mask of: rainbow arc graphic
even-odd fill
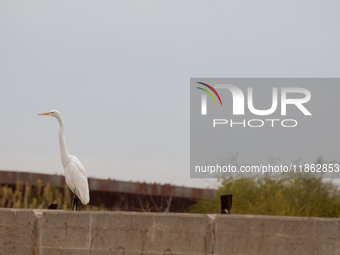
[[[197,83],[205,86],[211,90],[218,98],[221,105],[222,107],[222,102],[220,97],[216,90],[211,86],[207,84],[201,82],[197,82]],[[197,87],[197,88],[206,92],[213,100],[215,104],[216,105],[217,105],[216,101],[214,97],[211,92],[206,89],[199,87]]]
[[[202,115],[206,115],[207,113],[207,98],[206,94],[202,94],[201,105],[201,113]],[[201,82],[197,82],[197,83],[202,85],[206,87],[212,91],[217,97],[222,107],[222,102],[220,97],[216,90],[211,86],[207,84]],[[216,106],[217,104],[214,95],[208,90],[204,88],[198,87],[196,88],[202,90],[205,92],[212,98],[215,104]]]

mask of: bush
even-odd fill
[[[220,180],[220,186],[218,190],[218,194],[216,198],[212,200],[201,200],[189,210],[192,212],[201,213],[220,213],[220,197],[224,194],[233,194],[233,200],[231,213],[236,214],[249,214],[272,215],[320,217],[339,217],[340,209],[340,193],[337,185],[331,181],[326,181],[321,178],[309,178],[293,179],[285,178],[269,179],[243,178],[237,179],[233,178],[229,179],[224,178]]]

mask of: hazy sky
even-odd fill
[[[69,152],[77,156],[83,164],[89,176],[125,180],[167,183],[200,187],[213,186],[213,180],[189,179],[189,83],[191,77],[340,77],[340,46],[340,2],[336,1],[188,1],[34,1],[0,1],[0,126],[0,169],[63,174],[60,158],[57,119],[50,117],[37,117],[38,113],[56,109],[62,113],[66,126],[66,139]]]

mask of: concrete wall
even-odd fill
[[[249,254],[340,254],[340,219],[255,216],[181,214],[109,212],[82,212],[10,209],[0,209],[0,255],[19,254],[49,255],[58,254],[182,254]]]

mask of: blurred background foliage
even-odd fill
[[[232,214],[248,214],[269,215],[292,216],[323,217],[339,217],[340,213],[340,191],[337,183],[332,180],[328,180],[321,178],[301,178],[297,179],[287,178],[278,178],[274,179],[262,178],[221,178],[219,182],[218,194],[216,198],[212,200],[201,200],[196,204],[190,208],[190,212],[199,213],[220,213],[220,196],[226,194],[233,194],[232,208],[231,211]]]
[[[181,210],[177,212],[202,213],[220,213],[220,195],[233,194],[231,214],[246,214],[269,215],[292,216],[323,217],[339,217],[340,213],[340,197],[339,182],[335,179],[327,179],[320,177],[305,178],[312,175],[306,174],[286,174],[276,178],[222,178],[218,180],[218,190],[216,198],[210,200],[204,199],[200,200],[188,210]],[[58,204],[58,209],[67,210],[71,210],[73,198],[73,195],[66,185],[61,189],[51,187],[50,183],[42,187],[42,180],[37,180],[37,184],[33,186],[17,180],[15,187],[10,187],[6,185],[0,186],[0,207],[7,208],[47,209],[49,204]],[[92,205],[83,205],[80,203],[78,210],[97,211],[103,211],[110,210],[113,208],[105,208],[104,204],[99,207]],[[148,202],[140,208],[134,208],[135,211],[148,212],[156,211],[152,208]],[[321,158],[316,163],[324,163]]]

